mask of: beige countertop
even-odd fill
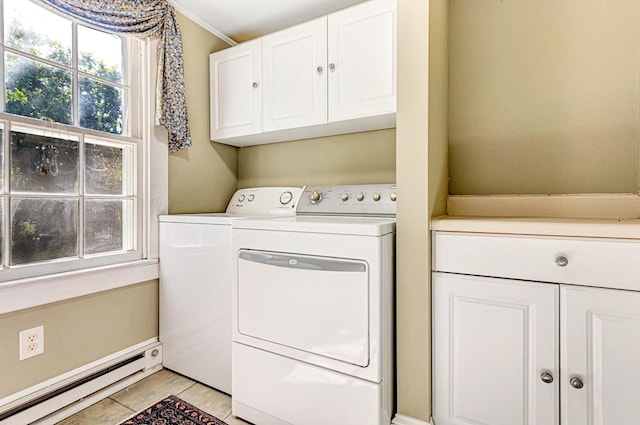
[[[640,219],[587,219],[565,218],[485,217],[442,216],[432,219],[431,229],[437,231],[504,234],[538,235],[546,236],[588,237],[625,239],[640,239]]]

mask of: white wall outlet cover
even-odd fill
[[[19,360],[21,361],[26,359],[44,353],[44,326],[39,326],[19,332]]]

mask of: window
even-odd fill
[[[133,81],[137,80],[139,42],[83,26],[26,0],[0,0],[3,12],[1,70],[5,86],[1,94],[0,113],[0,281],[127,261],[141,258],[142,221],[140,188],[142,142],[140,138],[141,129],[131,123],[140,121],[140,93]]]

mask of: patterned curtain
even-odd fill
[[[38,0],[43,4],[96,28],[115,33],[144,37],[160,37],[158,48],[158,72],[156,90],[156,123],[165,127],[168,131],[169,151],[174,152],[191,146],[184,89],[184,67],[181,34],[175,18],[174,8],[165,0]]]

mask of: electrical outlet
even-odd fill
[[[19,360],[21,361],[26,359],[44,353],[44,326],[39,326],[31,329],[24,330],[19,333]]]

